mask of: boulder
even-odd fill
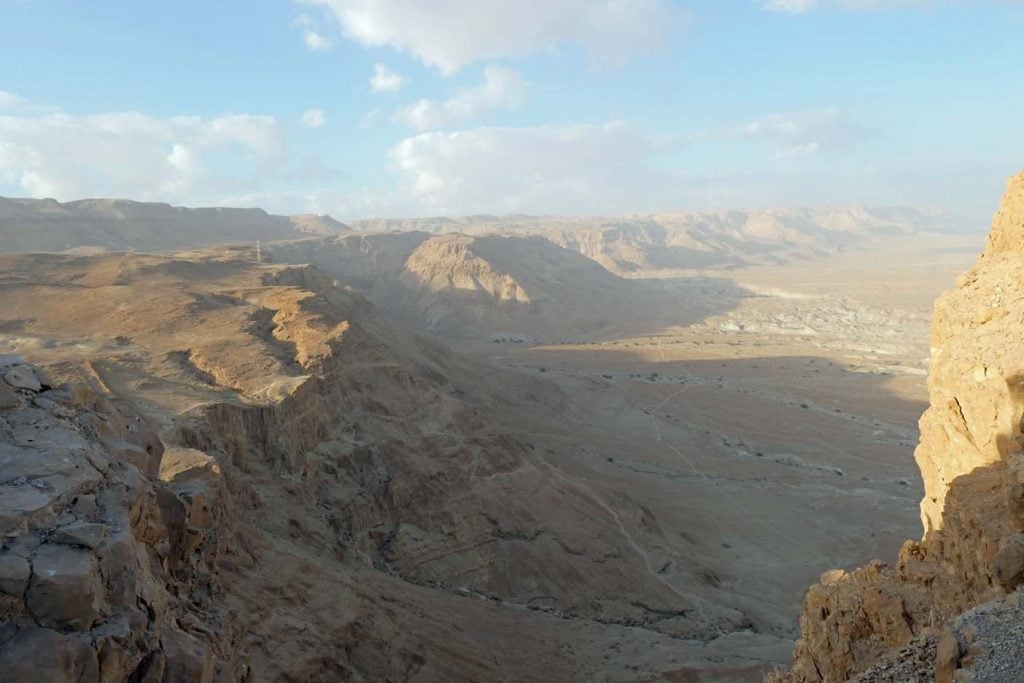
[[[11,387],[17,389],[21,389],[38,392],[42,389],[42,384],[31,367],[23,365],[17,365],[8,369],[3,377],[5,382]]]
[[[33,575],[26,595],[26,604],[41,625],[79,630],[89,630],[97,618],[103,598],[104,589],[96,560],[91,553],[63,545],[47,544],[40,547],[32,559]]]
[[[164,683],[212,683],[214,672],[213,658],[208,647],[195,638],[175,628],[168,628],[161,634],[161,643],[165,657],[165,667],[163,679]]]
[[[52,630],[40,628],[31,628],[20,631],[0,646],[0,677],[6,683],[78,683],[82,681],[94,681],[99,679],[99,671],[96,653],[85,639],[61,634]]]
[[[28,563],[23,557],[9,553],[0,554],[0,592],[20,598],[24,593],[27,584],[31,575],[31,569]]]
[[[105,525],[96,523],[76,522],[57,529],[52,538],[52,542],[68,545],[76,545],[91,549],[97,548],[106,536],[107,530]]]
[[[1005,590],[1011,591],[1024,581],[1024,533],[1017,533],[1005,539],[1002,543],[993,561],[993,571],[996,578]]]

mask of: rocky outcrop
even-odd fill
[[[67,578],[81,588],[72,612],[48,614],[45,629],[23,600],[11,605],[20,633],[34,627],[90,645],[121,613],[146,615],[125,620],[131,644],[116,673],[179,680],[226,680],[280,681],[401,680],[490,681],[516,672],[521,680],[649,680],[652,671],[723,671],[749,676],[778,660],[779,636],[756,632],[748,609],[695,551],[665,563],[659,545],[674,542],[639,499],[587,476],[591,460],[569,431],[552,434],[567,413],[558,387],[530,375],[490,370],[394,323],[337,278],[311,266],[257,265],[243,249],[225,249],[171,257],[139,254],[0,257],[7,282],[0,321],[22,351],[54,375],[94,389],[90,391],[20,388],[3,383],[13,415],[26,415],[25,401],[50,400],[74,422],[62,432],[38,427],[31,439],[82,439],[121,464],[106,474],[83,467],[54,481],[94,495],[125,480],[129,521],[109,522],[106,504],[96,514],[61,517],[67,504],[11,513],[15,534],[36,544],[0,563],[0,585],[32,585],[34,554],[49,543],[69,548]],[[96,396],[110,396],[146,416],[140,421],[124,407],[111,424],[125,427],[109,434],[77,427],[79,415],[114,411]],[[135,543],[107,561],[106,548],[127,528]],[[114,592],[108,579],[118,565],[131,568],[132,581]],[[80,672],[79,650],[52,659]],[[607,654],[634,644],[645,662]],[[0,506],[28,491],[30,486],[0,491]],[[163,453],[145,425],[154,425],[166,446]],[[94,396],[66,406],[56,397]],[[41,597],[68,588],[42,585]],[[21,651],[31,634],[10,640]],[[19,370],[13,379],[30,383],[33,376]]]
[[[268,258],[280,263],[311,263],[337,277],[404,322],[426,332],[449,339],[506,340],[581,339],[638,324],[637,298],[657,303],[665,292],[617,277],[573,250],[562,248],[539,236],[513,236],[408,233],[357,235],[274,244],[267,249]],[[652,321],[645,321],[651,330],[659,326]]]
[[[0,411],[0,669],[4,682],[150,681],[213,681],[215,676],[243,680],[246,672],[230,642],[231,617],[216,604],[221,591],[215,566],[227,528],[214,528],[226,498],[215,494],[218,483],[214,478],[182,484],[157,480],[164,449],[154,432],[139,417],[119,410],[89,390],[53,386],[44,373],[12,356],[0,357],[2,405]]]
[[[793,668],[785,679],[793,681],[845,681],[865,671],[863,680],[888,680],[877,667],[900,648],[920,649],[930,643],[938,654],[921,680],[951,680],[958,668],[971,666],[970,650],[984,651],[984,643],[968,645],[960,615],[982,604],[988,605],[981,614],[1001,613],[1024,578],[1024,438],[1021,427],[1024,413],[1024,320],[1019,316],[1024,307],[1024,173],[1012,179],[994,221],[987,248],[978,261],[936,305],[932,333],[932,354],[929,381],[930,405],[921,420],[921,439],[915,454],[926,488],[921,507],[924,532],[921,542],[906,542],[894,566],[878,562],[851,572],[829,572],[807,593]]]

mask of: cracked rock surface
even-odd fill
[[[190,584],[167,570],[166,558],[182,552],[182,546],[167,545],[166,525],[184,504],[169,485],[141,476],[138,464],[158,465],[162,449],[156,436],[136,416],[126,415],[89,391],[50,387],[44,373],[9,356],[3,358],[0,415],[0,678],[9,683],[142,680],[213,681],[214,659],[210,646],[182,631],[176,624],[195,610],[177,596],[187,592]],[[171,666],[162,666],[165,651],[187,652]],[[202,618],[216,623],[221,615],[210,604]],[[235,674],[232,662],[220,660],[220,672]],[[196,575],[210,570],[201,557]],[[118,457],[136,450],[146,458]],[[161,530],[142,538],[141,530]],[[196,562],[196,558],[179,558],[180,562]]]

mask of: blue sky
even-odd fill
[[[835,0],[295,0],[154,3],[0,0],[0,196],[118,196],[191,205],[254,205],[281,212],[326,211],[341,218],[508,212],[584,214],[828,204],[905,204],[952,210],[984,223],[997,202],[1005,177],[1024,166],[1023,3],[1019,1]]]

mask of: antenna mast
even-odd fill
[[[260,264],[262,263],[261,244],[261,243],[258,239],[257,244],[256,254],[257,258],[257,263]]]

